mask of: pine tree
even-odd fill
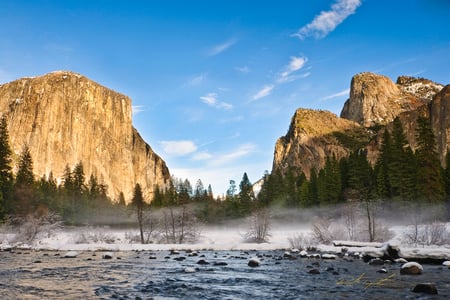
[[[324,168],[319,172],[318,181],[318,199],[320,204],[323,205],[335,204],[335,203],[339,202],[341,195],[341,173],[339,168],[339,164],[335,157],[327,158]]]
[[[390,152],[391,156],[389,161],[388,170],[392,196],[397,196],[402,200],[411,200],[414,195],[415,179],[416,170],[415,169],[415,160],[412,151],[404,134],[402,124],[398,117],[393,120],[392,143]]]
[[[145,240],[144,241],[143,224],[143,220],[144,216],[143,216],[145,204],[144,198],[143,196],[141,187],[139,183],[136,183],[133,196],[131,203],[135,208],[137,216],[140,233],[141,243],[144,244]]]
[[[37,205],[37,200],[38,196],[35,184],[35,181],[33,171],[33,164],[28,145],[25,145],[20,155],[17,174],[14,186],[14,199],[15,213],[23,216],[34,210]]]
[[[5,213],[11,213],[11,198],[13,183],[13,176],[11,162],[11,158],[12,152],[9,143],[9,138],[7,122],[6,117],[2,116],[0,123],[0,222],[2,221]]]
[[[26,185],[30,186],[34,184],[35,181],[33,171],[33,164],[30,152],[28,145],[24,145],[22,152],[20,155],[17,175],[16,176],[16,185]]]
[[[240,214],[243,215],[247,215],[251,210],[251,206],[255,198],[252,185],[248,177],[247,173],[244,172],[242,179],[239,186],[240,190],[238,197],[239,197],[240,210]]]
[[[445,192],[448,200],[449,198],[450,200],[450,151],[449,151],[450,149],[447,150],[446,159],[446,163],[443,175],[445,187]]]
[[[444,195],[444,185],[443,178],[441,174],[441,169],[435,137],[428,119],[421,117],[419,117],[417,121],[417,130],[416,134],[417,144],[417,148],[415,154],[417,161],[417,194],[420,200],[423,200],[427,202],[438,202],[442,200]]]
[[[80,161],[74,168],[72,172],[73,188],[73,189],[75,193],[78,197],[85,193],[85,179],[84,168],[82,162]]]
[[[391,174],[389,170],[392,159],[392,145],[391,136],[389,132],[386,128],[383,134],[379,157],[376,164],[375,169],[376,178],[377,186],[377,193],[378,197],[382,199],[387,199],[392,197],[390,179],[389,175]]]

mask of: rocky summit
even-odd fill
[[[6,115],[13,154],[13,165],[17,168],[17,159],[24,145],[28,145],[33,161],[34,174],[38,177],[47,176],[52,172],[59,182],[66,166],[72,168],[81,161],[87,178],[92,174],[96,176],[102,184],[106,184],[110,198],[117,199],[122,191],[127,202],[131,200],[135,183],[139,183],[146,198],[150,200],[155,186],[165,186],[170,179],[169,171],[165,163],[141,137],[132,124],[132,111],[130,98],[107,88],[81,75],[72,72],[58,71],[43,76],[31,78],[23,78],[0,86],[0,114]]]
[[[445,156],[450,145],[450,85],[444,86],[427,79],[404,76],[400,76],[395,83],[386,76],[366,72],[355,75],[351,80],[350,97],[345,103],[340,117],[326,111],[298,109],[292,118],[288,133],[277,140],[274,153],[273,169],[285,174],[288,169],[293,169],[297,172],[303,172],[308,177],[312,168],[319,170],[324,166],[327,157],[334,157],[339,159],[348,155],[354,150],[363,149],[367,150],[367,158],[371,163],[375,163],[378,157],[382,134],[386,128],[391,128],[393,120],[398,117],[402,123],[405,134],[412,149],[416,149],[416,137],[417,118],[426,117],[430,119],[433,131],[437,139],[437,145],[441,163],[444,164]]]

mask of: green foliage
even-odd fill
[[[418,146],[415,153],[417,164],[417,192],[418,198],[427,202],[438,202],[444,199],[444,183],[442,175],[435,137],[428,119],[420,117],[417,122],[417,126],[416,137]]]
[[[13,213],[24,216],[33,211],[37,208],[37,204],[38,193],[35,185],[35,181],[33,171],[33,163],[29,149],[27,145],[25,145],[20,155],[18,169],[14,185],[13,200]]]
[[[351,129],[343,131],[336,131],[331,134],[337,139],[339,143],[345,147],[354,151],[365,147],[368,143],[370,139],[370,134],[363,128],[356,129]]]
[[[0,120],[0,222],[2,221],[6,213],[9,213],[11,210],[11,199],[13,184],[12,162],[11,158],[12,152],[9,143],[9,136],[7,122],[6,118],[4,114]]]

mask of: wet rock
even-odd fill
[[[387,270],[384,268],[380,269],[376,272],[378,273],[385,274],[387,273]]]
[[[395,262],[400,264],[404,264],[408,262],[406,259],[402,258],[399,258],[394,260]]]
[[[423,267],[419,264],[415,262],[410,262],[406,263],[401,266],[400,273],[402,275],[419,275],[423,273]]]
[[[69,251],[65,253],[64,258],[76,258],[78,256],[78,252],[74,251]]]
[[[320,263],[318,262],[313,262],[312,265],[318,267],[320,266]]]
[[[371,259],[368,263],[370,265],[382,265],[384,264],[384,260],[383,260],[379,258],[375,258]]]
[[[201,259],[198,261],[197,260],[197,264],[202,265],[209,265],[209,262],[205,261],[207,260]]]
[[[217,266],[226,266],[229,264],[225,262],[216,262],[212,265]]]
[[[37,260],[33,261],[33,263],[42,263],[42,261],[40,260]]]
[[[420,284],[416,284],[412,291],[416,293],[437,294],[439,294],[435,285],[431,283],[418,283]]]
[[[321,258],[324,259],[336,259],[337,257],[336,255],[332,254],[325,254],[321,255]]]
[[[192,267],[187,267],[184,269],[184,273],[195,273],[196,271],[196,269]]]
[[[306,257],[308,255],[307,251],[303,250],[298,254],[302,257]]]
[[[186,259],[187,258],[182,256],[180,257],[175,257],[174,260],[178,261],[182,261]]]
[[[248,262],[248,266],[251,267],[259,267],[261,263],[259,259],[255,257],[256,258],[251,258]]]
[[[447,267],[450,268],[450,261],[444,261],[442,264],[442,265]]]
[[[111,252],[107,252],[102,255],[102,259],[111,259],[113,258],[113,254]]]
[[[152,255],[148,257],[150,258],[148,259],[152,260],[156,260],[158,258],[156,256]]]
[[[311,274],[320,274],[320,271],[319,270],[314,268],[314,269],[309,270],[308,273]]]

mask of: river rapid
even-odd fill
[[[0,252],[0,291],[1,299],[348,299],[450,299],[450,268],[437,265],[424,265],[423,275],[400,275],[400,264],[370,265],[358,259],[340,258],[327,260],[316,258],[301,258],[294,254],[288,255],[283,251],[169,251],[130,251],[107,253],[112,255],[112,259],[104,259],[105,252],[79,252],[75,258],[64,258],[64,252],[48,251],[14,251]],[[438,290],[439,295],[432,295],[413,293],[412,288],[418,283],[434,283]],[[247,263],[255,257],[261,264],[256,267],[250,267]]]

